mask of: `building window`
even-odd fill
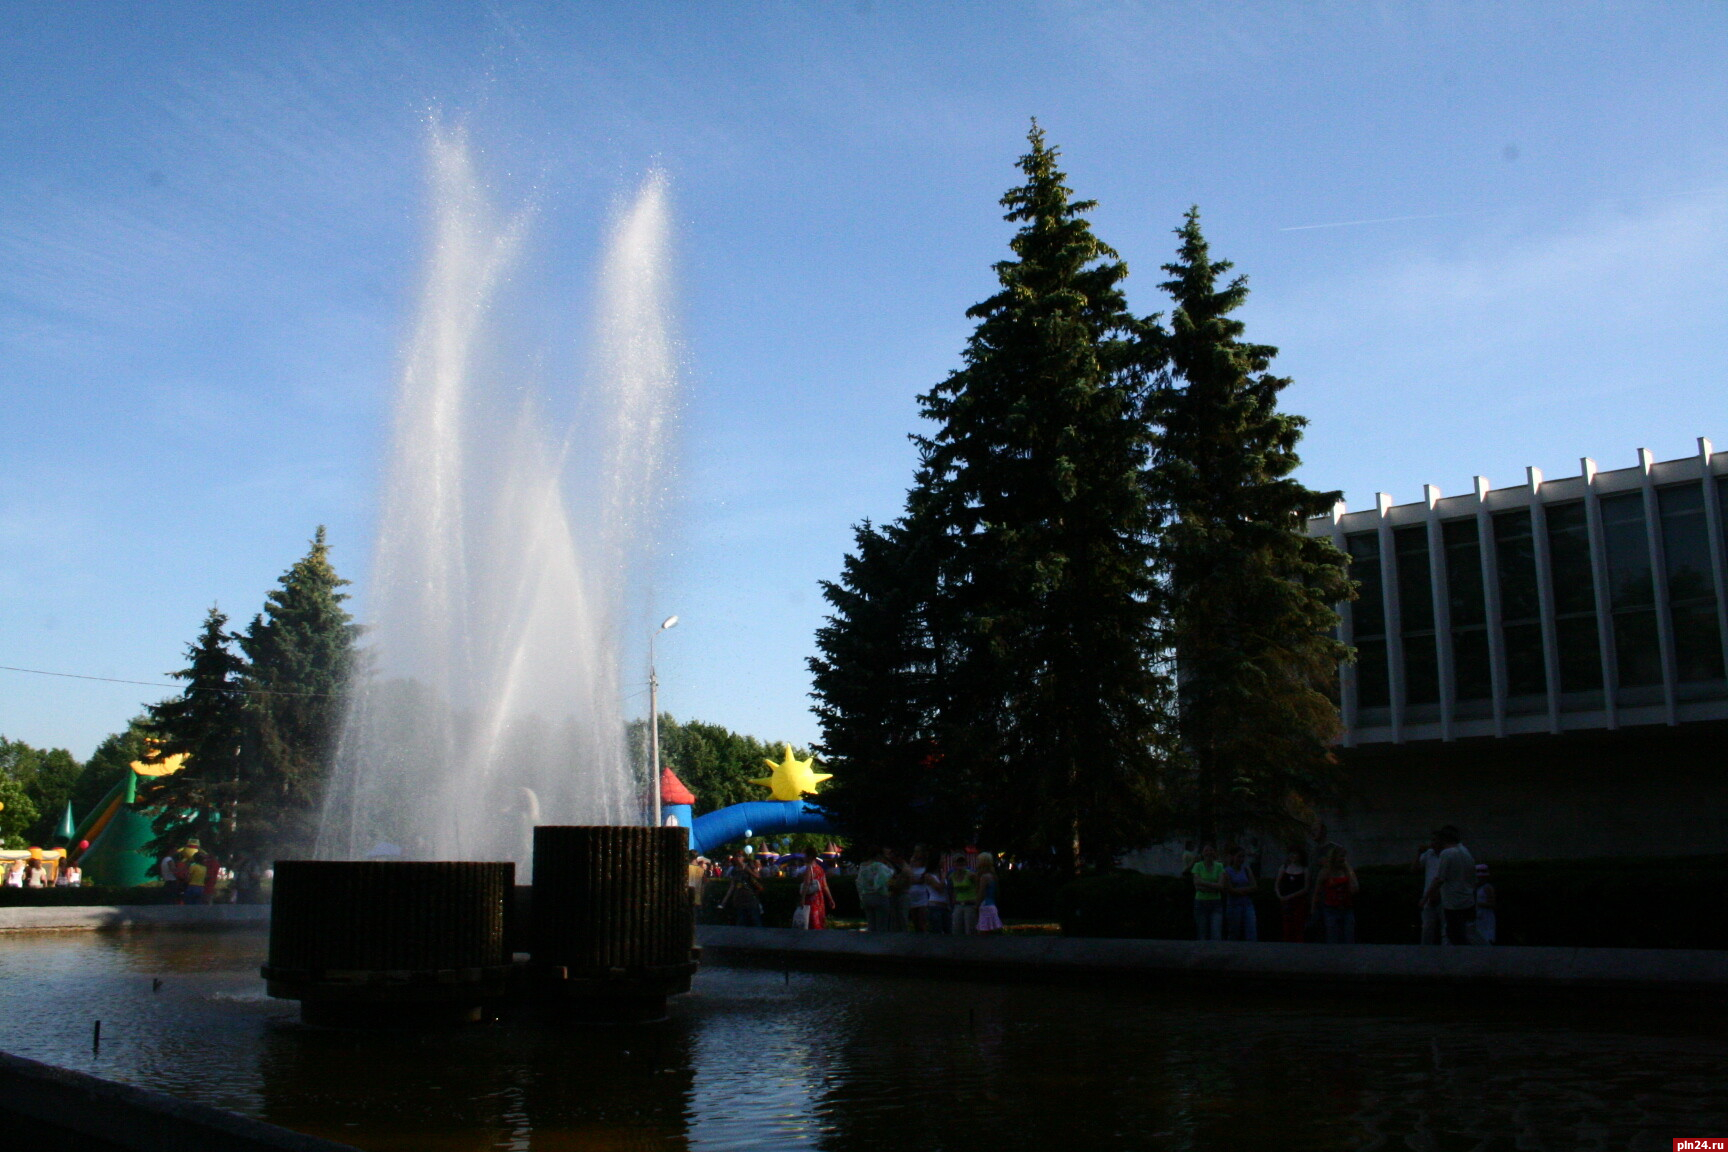
[[[1602,498],[1600,504],[1616,654],[1616,680],[1619,687],[1641,687],[1661,684],[1663,680],[1656,624],[1653,574],[1641,491]]]
[[[1501,593],[1502,625],[1506,663],[1509,711],[1533,711],[1545,707],[1546,679],[1540,622],[1540,613],[1531,514],[1527,508],[1497,514],[1492,518],[1496,553],[1496,570]]]
[[[1353,642],[1356,652],[1357,701],[1359,708],[1385,708],[1390,700],[1384,603],[1378,532],[1351,534],[1346,537],[1346,550],[1351,558],[1349,574],[1358,584],[1358,596],[1351,606]]]
[[[1664,487],[1657,490],[1671,623],[1674,640],[1677,680],[1683,682],[1712,680],[1724,677],[1723,660],[1710,558],[1709,540],[1702,487],[1695,483]]]
[[[1547,506],[1546,513],[1553,591],[1556,614],[1556,633],[1561,691],[1568,692],[1599,690],[1602,686],[1602,669],[1595,606],[1594,576],[1591,562],[1585,504],[1581,501]]]
[[[1481,543],[1477,521],[1472,518],[1445,521],[1442,525],[1442,536],[1446,557],[1447,592],[1452,639],[1456,699],[1460,701],[1489,699],[1492,693]]]
[[[1409,705],[1437,704],[1439,697],[1439,678],[1431,568],[1426,525],[1395,529],[1394,542],[1404,659],[1405,703]]]

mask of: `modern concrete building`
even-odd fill
[[[1635,467],[1603,472],[1587,458],[1577,476],[1549,480],[1533,467],[1521,486],[1495,489],[1479,476],[1471,493],[1447,497],[1428,485],[1420,502],[1396,506],[1382,493],[1373,509],[1349,513],[1343,506],[1309,525],[1351,556],[1361,596],[1342,608],[1342,637],[1359,655],[1340,677],[1348,790],[1336,821],[1362,859],[1400,861],[1433,823],[1457,822],[1474,849],[1501,858],[1728,852],[1728,783],[1721,777],[1723,740],[1728,736],[1728,549],[1728,456],[1701,439],[1697,456],[1662,462],[1640,449]]]

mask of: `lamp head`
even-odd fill
[[[659,631],[663,631],[676,626],[679,621],[679,616],[673,615],[665,619],[660,626]]]

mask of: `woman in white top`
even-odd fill
[[[910,883],[907,893],[908,918],[912,932],[929,932],[928,911],[930,899],[930,889],[926,881],[928,874],[927,862],[922,852],[915,852],[907,867]]]

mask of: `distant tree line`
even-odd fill
[[[914,437],[920,460],[901,516],[886,524],[861,523],[838,579],[823,586],[831,610],[811,659],[822,752],[835,776],[823,799],[852,835],[897,843],[973,840],[1069,866],[1104,860],[1163,835],[1288,828],[1331,786],[1336,664],[1349,655],[1333,636],[1335,604],[1354,595],[1342,553],[1305,533],[1304,519],[1327,511],[1339,494],[1309,490],[1293,478],[1304,420],[1277,407],[1288,380],[1269,373],[1275,348],[1246,342],[1234,313],[1247,297],[1246,281],[1210,255],[1196,209],[1186,215],[1163,289],[1173,305],[1169,319],[1131,312],[1122,289],[1129,270],[1087,222],[1095,202],[1074,199],[1052,148],[1034,123],[1019,185],[1005,195],[1012,255],[995,266],[999,291],[966,313],[977,322],[957,369],[919,399],[931,431]]]
[[[670,714],[660,715],[661,759],[697,797],[694,809],[696,816],[741,802],[768,799],[766,789],[749,781],[763,779],[769,774],[768,760],[778,763],[784,754],[784,743],[768,743],[717,724],[694,720],[679,721]],[[649,744],[646,718],[628,723],[628,742],[637,778],[646,780],[647,751]],[[801,758],[809,754],[801,746],[791,745]]]
[[[53,845],[68,803],[80,819],[120,779],[117,768],[130,761],[125,758],[130,750],[142,746],[128,731],[105,738],[86,763],[79,763],[66,748],[36,748],[27,743],[0,737],[0,822],[0,847],[11,849]]]

